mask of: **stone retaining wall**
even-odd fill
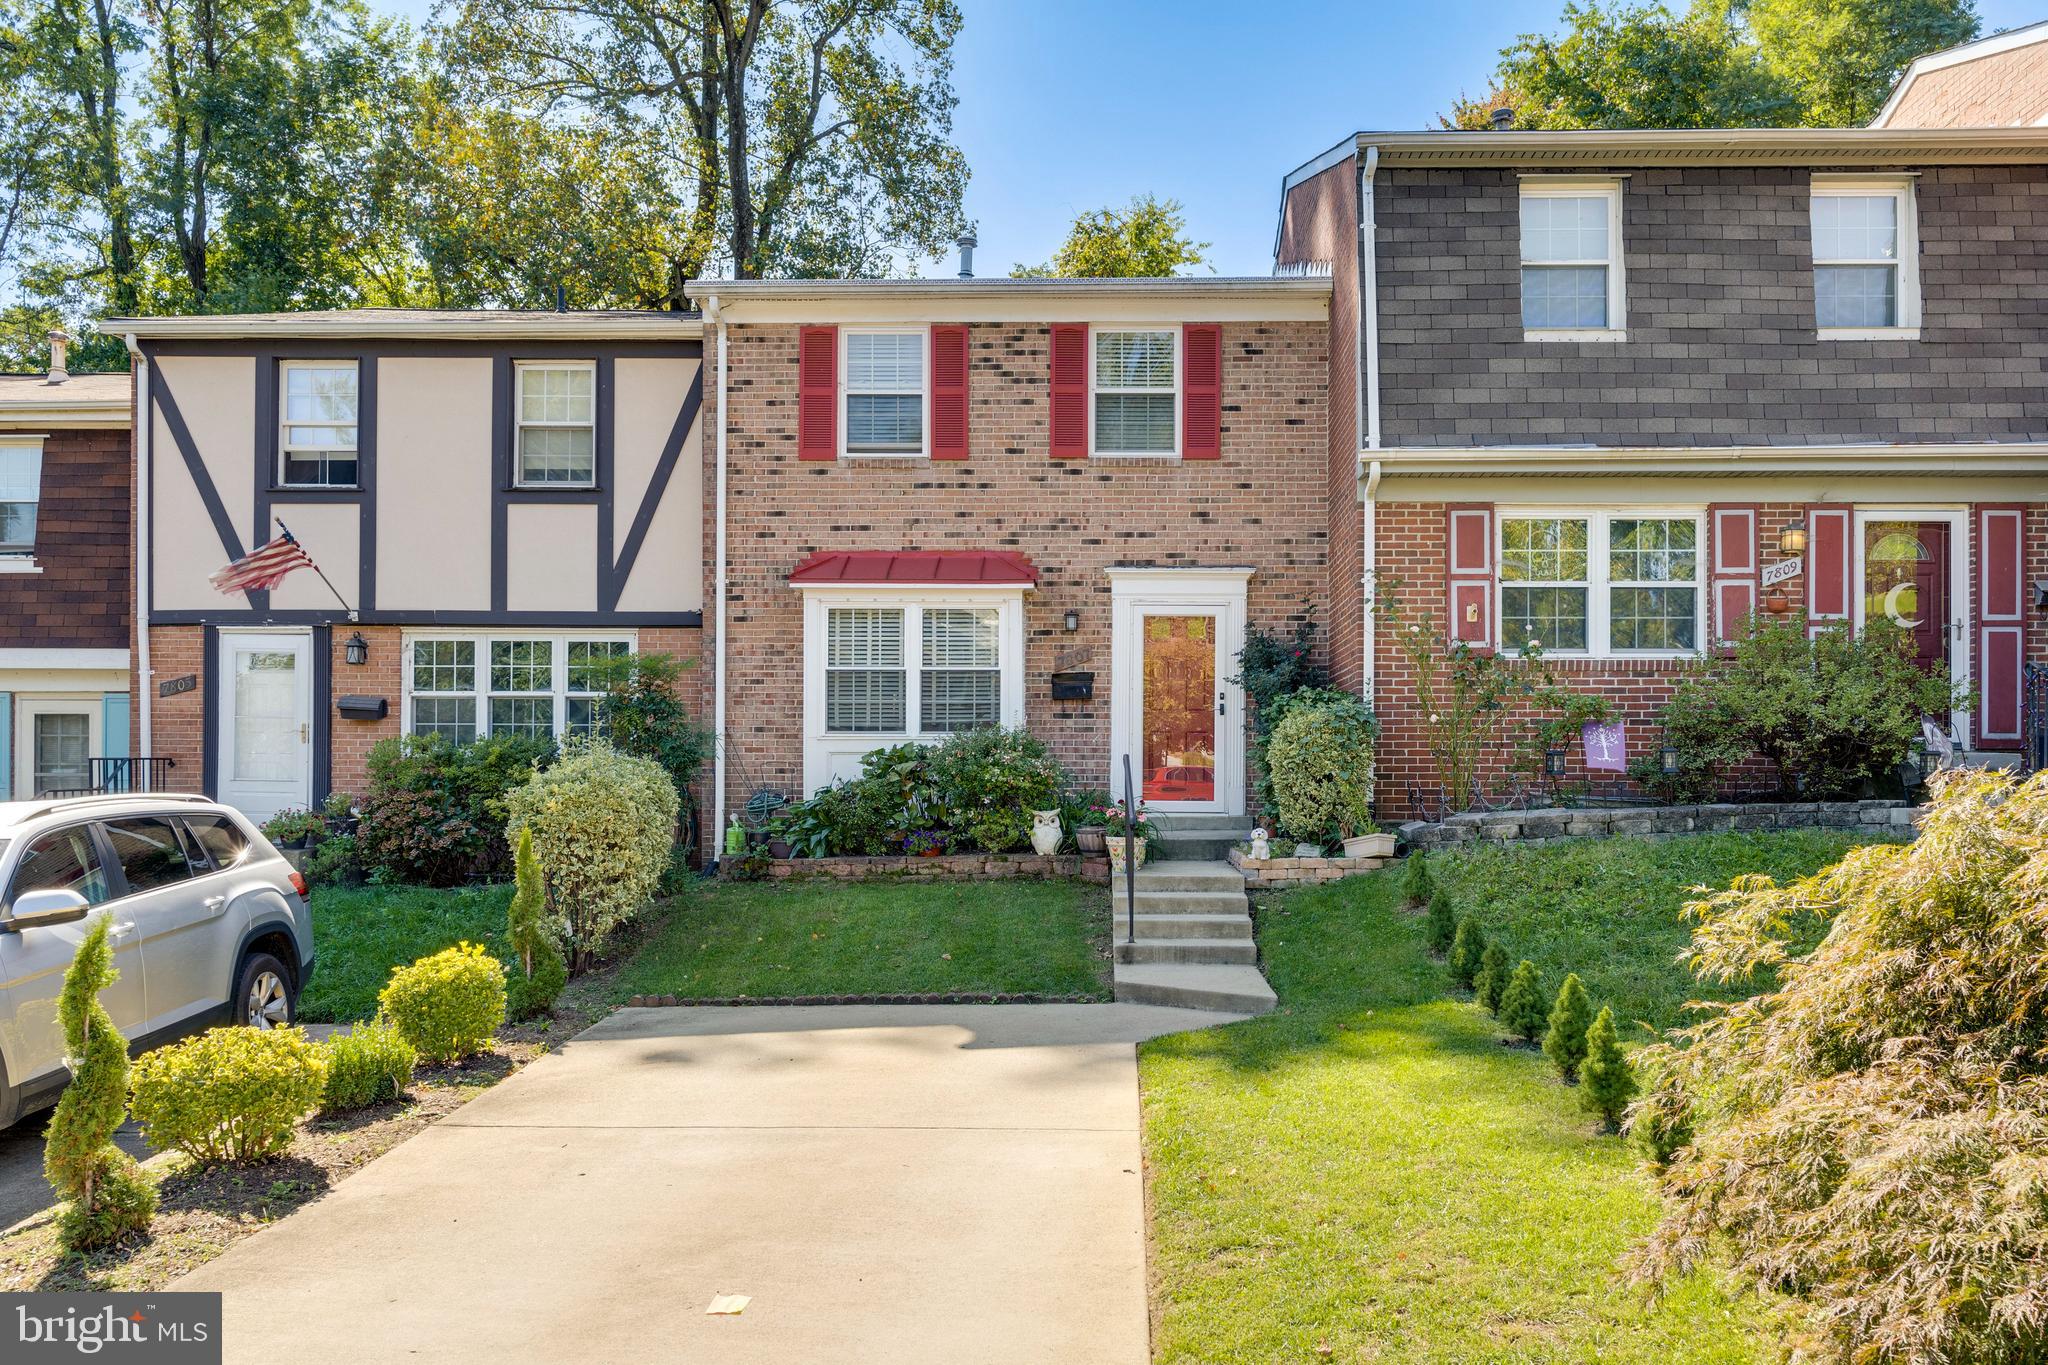
[[[1255,860],[1233,847],[1227,854],[1228,861],[1245,876],[1248,889],[1269,889],[1332,881],[1345,877],[1378,869],[1389,860],[1377,857],[1271,858]]]
[[[854,856],[770,859],[769,875],[774,878],[864,880],[898,877],[915,879],[972,880],[1015,878],[1077,878],[1107,884],[1110,864],[1107,856],[974,853],[923,857],[902,855],[866,857]]]
[[[1772,803],[1600,808],[1559,808],[1458,814],[1440,823],[1411,822],[1398,827],[1405,846],[1422,850],[1476,843],[1545,842],[1568,837],[1617,835],[1662,836],[1696,833],[1811,828],[1911,829],[1916,809],[1903,801]]]

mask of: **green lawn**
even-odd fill
[[[830,994],[986,992],[1109,996],[1108,896],[1102,887],[1075,882],[1004,881],[957,883],[897,880],[864,883],[814,882],[699,885],[672,902],[665,918],[614,977],[609,994],[616,1002],[636,993],[698,998]]]
[[[311,899],[316,955],[315,972],[300,1001],[300,1016],[307,1021],[343,1022],[366,1018],[376,1013],[378,996],[394,968],[466,940],[483,944],[502,959],[511,956],[505,935],[511,887],[503,885],[444,890],[421,887],[316,888]]]
[[[1636,1155],[1621,1139],[1604,1137],[1539,1052],[1502,1046],[1497,1026],[1478,1006],[1448,998],[1444,969],[1424,952],[1421,918],[1399,904],[1398,870],[1295,892],[1267,903],[1258,918],[1262,956],[1282,1010],[1238,1025],[1155,1040],[1141,1049],[1158,1323],[1154,1348],[1159,1361],[1601,1362],[1605,1365],[1773,1361],[1775,1307],[1697,1276],[1654,1307],[1620,1283],[1615,1266],[1655,1221],[1656,1201]],[[1664,1017],[1692,988],[1670,959],[1686,938],[1677,916],[1690,881],[1724,883],[1742,870],[1805,873],[1834,860],[1849,841],[1803,833],[1640,842],[1619,839],[1481,853],[1445,873],[1520,955],[1539,962],[1552,986],[1574,965],[1598,1004],[1619,999],[1637,1017]]]

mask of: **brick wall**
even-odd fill
[[[151,626],[150,631],[151,664],[155,683],[149,684],[153,734],[148,756],[172,758],[177,766],[165,777],[169,787],[182,792],[201,792],[203,781],[204,712],[205,677],[213,662],[205,657],[203,626]],[[199,686],[171,697],[154,696],[156,685],[189,674],[196,676]],[[131,709],[140,710],[142,684],[138,683]],[[139,724],[133,732],[139,752],[141,742]]]
[[[1923,323],[1920,342],[1819,342],[1815,337],[1806,168],[1635,168],[1623,184],[1628,338],[1622,343],[1524,343],[1520,318],[1518,177],[1511,169],[1397,170],[1382,174],[1378,208],[1385,441],[1390,445],[1560,444],[1702,446],[1753,443],[2048,439],[2048,389],[2040,381],[2040,354],[2048,343],[2048,166],[1928,167],[1918,178]]]
[[[369,625],[356,627],[341,622],[330,630],[330,672],[331,692],[325,722],[329,727],[330,789],[360,795],[367,786],[367,755],[376,742],[400,734],[403,725],[405,668],[402,627]],[[390,702],[386,718],[377,721],[345,719],[334,708],[334,700],[344,695],[384,696]],[[346,663],[345,652],[349,637],[359,628],[369,649],[366,664],[354,667]]]
[[[2038,42],[1918,74],[1889,118],[1876,126],[1907,128],[2026,126],[2038,125],[2048,113],[2048,43]]]
[[[0,648],[127,648],[129,644],[131,490],[130,437],[125,430],[56,431],[45,438],[34,558],[41,573],[0,575]]]
[[[791,569],[813,551],[855,549],[1003,549],[1025,553],[1041,571],[1039,591],[1026,597],[1026,721],[1079,779],[1097,783],[1108,765],[1111,588],[1103,570],[1110,565],[1256,566],[1249,588],[1250,620],[1283,631],[1311,607],[1323,618],[1327,583],[1329,445],[1323,399],[1330,362],[1322,323],[1223,325],[1222,459],[1213,462],[1055,461],[1048,456],[1048,329],[1042,325],[977,325],[970,335],[970,455],[963,462],[867,461],[800,463],[795,456],[796,327],[732,326],[729,365],[729,801],[740,802],[760,786],[795,793],[802,784],[802,625],[800,595],[785,582]],[[1048,676],[1057,668],[1094,669],[1098,691],[1091,703],[1052,703]],[[715,476],[715,442],[706,440],[707,489]],[[1061,616],[1078,610],[1081,629],[1066,633]]]

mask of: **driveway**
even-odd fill
[[[226,1359],[249,1362],[398,1360],[611,1362],[1009,1362],[1142,1365],[1149,1359],[1135,1041],[1228,1020],[1218,1014],[1129,1005],[647,1009],[623,1010],[351,1177],[320,1203],[245,1241],[173,1287],[224,1291]],[[718,1295],[752,1296],[740,1316],[706,1315]]]

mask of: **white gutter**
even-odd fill
[[[1379,333],[1377,308],[1375,179],[1379,158],[1378,146],[1368,146],[1359,171],[1359,265],[1358,298],[1361,325],[1354,329],[1357,352],[1353,369],[1355,384],[1354,414],[1363,412],[1365,421],[1364,452],[1377,452],[1381,444]],[[1370,706],[1375,691],[1376,495],[1381,471],[1379,462],[1372,459],[1363,492],[1361,514],[1362,573],[1361,578],[1361,692]]]
[[[135,598],[132,611],[135,633],[134,683],[137,691],[137,732],[131,747],[136,758],[153,755],[153,674],[150,649],[149,623],[151,544],[151,439],[154,429],[150,403],[150,366],[132,334],[125,338],[135,373],[135,406],[134,439],[136,454],[136,533]]]
[[[1376,681],[1375,659],[1376,645],[1375,599],[1376,588],[1376,497],[1381,477],[1381,462],[1375,459],[1369,462],[1362,497],[1362,543],[1365,565],[1362,581],[1362,647],[1363,653],[1362,694],[1368,705],[1372,705]]]
[[[715,545],[713,628],[714,634],[714,818],[709,865],[715,866],[723,854],[726,820],[727,749],[726,737],[727,667],[726,595],[727,580],[727,325],[722,315],[719,297],[714,294],[702,300],[703,321],[716,324],[715,397],[716,408]]]

